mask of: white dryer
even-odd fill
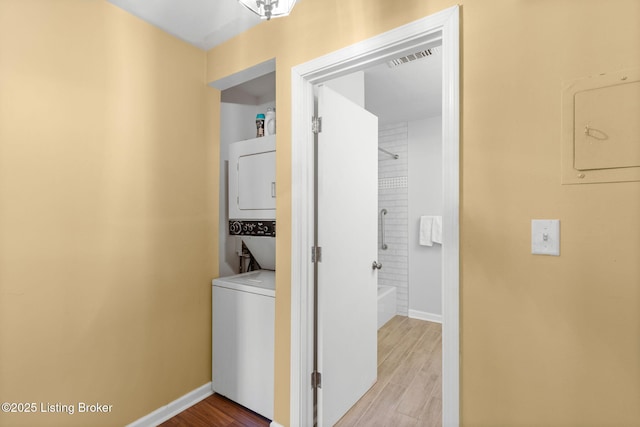
[[[275,135],[235,142],[229,145],[229,169],[228,188],[229,208],[228,212],[230,220],[275,220],[276,200],[276,156]]]
[[[274,362],[275,279],[275,271],[267,270],[259,270],[232,276],[212,280],[212,303],[213,313],[212,322],[213,340],[212,385],[214,391],[272,420],[273,416]]]

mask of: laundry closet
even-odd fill
[[[275,61],[269,61],[215,82],[211,85],[221,90],[220,129],[220,171],[219,278],[212,280],[212,390],[272,420],[273,418],[275,291],[276,182]]]

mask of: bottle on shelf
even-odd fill
[[[276,131],[276,117],[275,108],[269,107],[267,110],[265,117],[265,130],[264,134],[267,135],[275,135]]]
[[[263,114],[257,114],[256,119],[256,137],[261,137],[265,136],[265,115]]]

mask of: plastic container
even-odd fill
[[[263,114],[257,114],[256,119],[256,137],[264,137],[265,135],[265,115]]]
[[[265,117],[265,135],[275,135],[276,131],[276,116],[275,109],[270,107],[267,110]]]

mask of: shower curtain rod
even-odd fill
[[[393,157],[394,159],[398,159],[399,157],[399,155],[393,153],[381,148],[378,148],[378,150],[383,152]]]

